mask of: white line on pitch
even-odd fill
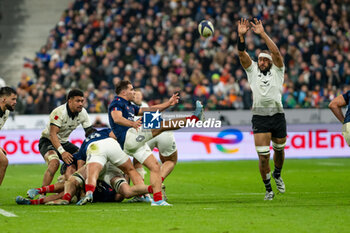
[[[319,165],[330,166],[346,166],[344,164],[331,162],[318,162]]]
[[[0,209],[0,214],[5,216],[8,217],[19,217],[13,213],[6,211],[2,209]]]

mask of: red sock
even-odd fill
[[[155,193],[153,194],[153,198],[155,202],[162,200],[162,193],[160,192]]]
[[[192,121],[194,118],[195,122],[199,121],[199,118],[197,116],[193,115],[190,117],[186,117],[186,120],[188,120]]]
[[[94,185],[86,184],[85,187],[85,192],[88,193],[86,192],[91,191],[93,193],[95,190],[95,186]]]
[[[161,177],[162,181],[163,183],[165,179],[164,177]]]
[[[153,193],[153,189],[151,185],[149,185],[148,188],[148,193]]]
[[[44,186],[40,188],[38,188],[39,192],[39,194],[42,194],[54,192],[54,185],[47,185],[49,186]]]
[[[66,192],[62,198],[64,200],[66,200],[70,202],[72,197],[71,198],[71,194],[67,193]]]
[[[39,198],[41,199],[31,200],[30,201],[32,205],[37,205],[45,203],[44,202],[44,198]]]

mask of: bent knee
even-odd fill
[[[260,158],[261,157],[269,157],[270,153],[270,146],[256,146],[256,150]]]
[[[56,160],[59,164],[59,157],[55,151],[51,150],[52,151],[47,152],[44,157],[44,158],[46,162],[46,163],[50,164],[51,161],[55,161]]]
[[[176,164],[178,159],[177,152],[176,150],[174,153],[169,156],[167,156],[159,155],[160,159],[162,163],[167,162],[174,162],[172,163]]]
[[[160,165],[157,161],[153,163],[152,163],[150,167],[149,168],[150,171],[153,172],[160,172]]]
[[[58,170],[60,163],[58,160],[51,160],[50,162],[49,160],[48,167],[50,169],[52,169],[56,171]]]
[[[282,143],[278,143],[272,142],[272,144],[274,151],[283,151],[285,147],[286,143],[287,142]]]

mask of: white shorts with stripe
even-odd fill
[[[87,157],[86,163],[88,164],[94,162],[100,163],[104,167],[107,162],[108,161],[114,165],[119,166],[126,162],[129,158],[126,153],[122,150],[119,144],[115,139],[111,138],[108,138],[93,142],[89,145],[86,153]]]

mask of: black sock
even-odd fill
[[[266,191],[271,192],[272,190],[271,184],[270,181],[272,179],[265,179],[267,180],[263,180],[263,181],[265,185]]]
[[[277,168],[276,165],[274,170],[273,174],[274,172],[274,177],[278,179],[281,175],[281,172],[282,168]]]

